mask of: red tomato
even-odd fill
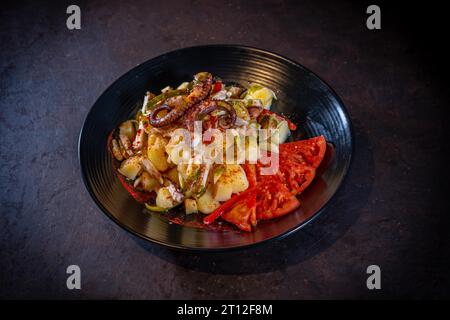
[[[259,170],[258,173],[258,186],[261,179],[276,179],[290,190],[292,194],[296,195],[305,190],[310,184],[313,180],[315,176],[315,169],[306,163],[302,158],[298,158],[294,155],[291,155],[290,158],[280,155],[278,171],[274,174],[270,175],[261,175],[261,170],[262,166],[258,165]]]
[[[242,201],[236,204],[231,210],[226,212],[221,215],[222,219],[236,225],[240,229],[244,231],[251,232],[252,220],[253,220],[252,216],[256,209],[256,194],[252,193],[247,201]]]
[[[272,176],[264,176],[272,178],[263,179],[258,185],[256,208],[256,218],[262,220],[266,220],[276,218],[284,215],[296,209],[301,204],[298,200],[280,180]]]
[[[319,136],[311,139],[289,143],[281,144],[279,150],[279,166],[276,174],[270,175],[261,175],[260,170],[262,166],[260,162],[257,166],[257,219],[270,219],[284,215],[296,209],[300,204],[298,200],[295,196],[305,190],[311,183],[315,176],[316,169],[320,164],[324,157],[326,149],[326,142],[323,136]]]
[[[298,163],[306,163],[311,166],[315,169],[319,166],[323,159],[325,155],[327,145],[324,136],[318,136],[310,139],[280,144],[279,149],[280,154],[280,158],[285,158],[293,160]]]
[[[256,169],[254,164],[245,163],[243,166],[247,178],[249,183],[249,186],[252,187],[256,186]]]
[[[237,202],[233,204],[231,209],[227,208],[221,215],[222,219],[235,225],[240,229],[250,233],[252,226],[256,226],[257,220],[266,220],[279,217],[289,213],[297,208],[301,204],[298,200],[278,178],[271,176],[263,176],[266,178],[261,178],[257,185],[256,192],[251,192],[247,194]]]
[[[282,181],[291,191],[295,195],[300,193],[306,189],[310,185],[313,180],[315,176],[315,169],[307,165],[289,160],[287,161],[280,161],[280,175]]]
[[[249,182],[249,187],[251,188],[256,187],[257,183],[256,167],[255,164],[246,163],[243,165],[246,176]],[[250,212],[250,218],[249,218],[251,226],[256,226],[257,224],[256,209],[256,193],[251,194],[251,200],[253,205],[248,208]]]

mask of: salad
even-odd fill
[[[296,125],[282,115],[270,111],[272,103],[277,98],[275,93],[268,88],[256,83],[244,85],[223,82],[206,71],[195,75],[192,81],[184,82],[175,88],[167,86],[157,95],[147,92],[142,106],[134,118],[124,122],[112,132],[108,140],[108,148],[112,156],[114,169],[123,185],[132,196],[149,210],[155,212],[167,213],[178,206],[183,216],[200,216],[203,226],[212,226],[223,221],[249,232],[255,229],[259,221],[272,219],[288,214],[300,206],[297,196],[311,184],[318,168],[324,158],[327,144],[323,136],[292,142],[286,142]]]

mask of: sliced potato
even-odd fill
[[[220,177],[214,185],[214,190],[213,194],[216,201],[226,201],[230,199],[233,193],[241,192],[247,189],[249,185],[245,172],[241,166],[237,164],[226,164],[223,172]]]
[[[161,136],[155,134],[151,134],[148,139],[147,157],[151,161],[158,171],[162,172],[167,170],[169,167],[169,165],[165,151],[165,145],[169,142]]]
[[[158,180],[150,176],[150,174],[145,171],[141,173],[140,180],[140,186],[141,186],[143,190],[148,191],[148,192],[155,191],[160,184],[159,184]]]
[[[214,185],[214,199],[217,201],[226,201],[230,199],[232,195],[233,191],[233,188],[231,184],[228,184],[218,183]]]
[[[238,164],[227,164],[225,167],[225,171],[219,179],[217,184],[228,185],[232,185],[232,192],[235,193],[242,192],[248,188],[248,181],[245,172],[242,167]]]
[[[186,214],[198,213],[198,208],[197,203],[195,199],[185,199],[184,203],[185,205],[185,210]]]
[[[175,206],[177,204],[173,199],[168,189],[168,187],[163,187],[158,190],[156,200],[156,204],[158,207],[165,208],[171,208]]]
[[[148,145],[156,148],[157,147],[159,148],[164,147],[168,144],[168,140],[166,139],[162,136],[159,134],[153,133],[149,135],[148,140]]]
[[[198,211],[202,212],[200,213],[208,214],[212,212],[220,206],[220,203],[213,198],[213,193],[212,186],[209,186],[206,190],[204,194],[200,197],[197,200]]]
[[[174,183],[178,186],[180,186],[179,175],[177,167],[175,167],[171,169],[167,172],[167,177]]]
[[[277,99],[275,93],[271,90],[265,87],[258,84],[252,84],[248,90],[244,98],[245,99],[256,99],[261,101],[263,106],[265,109],[269,109],[272,104],[273,98]]]
[[[128,178],[128,179],[133,180],[139,175],[142,170],[142,167],[140,163],[140,158],[138,157],[131,157],[122,162],[121,166],[118,170],[121,174]]]

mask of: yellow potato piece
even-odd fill
[[[148,138],[148,142],[147,155],[148,158],[156,168],[157,170],[161,172],[165,171],[169,168],[169,164],[167,160],[167,156],[165,152],[165,145],[169,142],[161,136],[155,134],[151,134]]]
[[[176,204],[174,200],[172,198],[170,193],[168,189],[168,187],[163,187],[158,190],[158,191],[156,199],[156,205],[159,207],[167,209],[170,208],[174,207]]]
[[[214,186],[214,200],[219,201],[226,201],[231,198],[232,194],[241,192],[247,189],[249,185],[245,172],[241,166],[237,164],[226,164],[224,171]]]
[[[123,162],[118,170],[120,173],[126,177],[131,180],[134,180],[136,177],[142,170],[142,168],[139,162],[139,157],[131,157]]]
[[[257,99],[261,101],[265,109],[269,109],[272,104],[273,98],[277,98],[276,97],[273,91],[267,88],[257,84],[252,84],[247,93],[245,97],[245,99]]]
[[[231,184],[224,184],[219,182],[214,185],[214,199],[217,201],[226,201],[230,199],[232,195],[233,191],[233,186],[232,188]]]
[[[177,168],[178,167],[175,167],[171,169],[167,172],[167,177],[173,182],[179,186],[180,186],[179,175]]]
[[[197,203],[198,209],[201,213],[208,214],[212,212],[220,206],[220,204],[218,201],[214,200],[213,196],[212,187],[210,186],[201,197],[197,199]]]
[[[159,185],[159,184],[158,180],[150,176],[150,174],[145,171],[143,171],[140,177],[141,178],[141,182],[140,183],[143,189],[146,191],[150,192],[155,190]]]
[[[195,199],[185,199],[185,203],[184,201],[185,207],[185,213],[188,214],[196,213],[198,212],[198,208],[197,203]]]

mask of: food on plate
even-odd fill
[[[201,217],[202,224],[207,227],[220,221],[232,224],[241,230],[250,232],[256,228],[259,221],[273,219],[287,214],[298,208],[301,204],[297,196],[311,184],[325,155],[327,144],[323,135],[300,141],[286,142],[296,125],[285,117],[270,110],[272,104],[277,98],[273,90],[256,83],[245,86],[233,83],[227,84],[207,72],[200,72],[189,82],[184,82],[174,89],[168,85],[157,95],[147,92],[142,107],[133,119],[126,120],[111,133],[107,144],[119,179],[128,192],[149,210],[164,213],[176,208],[182,208],[180,215]]]

